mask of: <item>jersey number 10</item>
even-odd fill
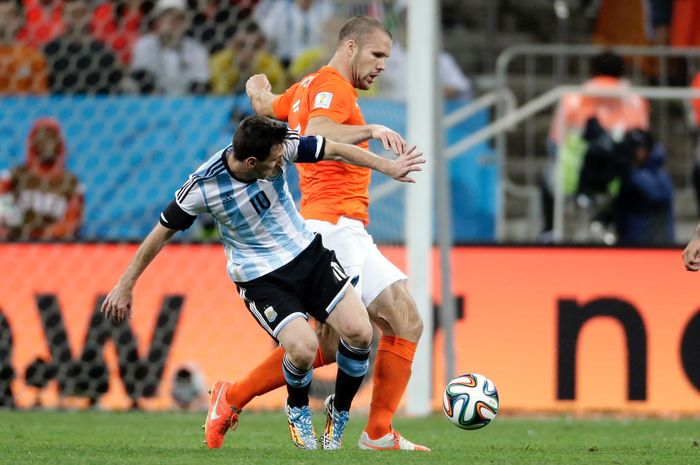
[[[272,205],[269,199],[263,191],[259,191],[251,200],[251,203],[259,216],[262,212],[262,211],[267,209]]]

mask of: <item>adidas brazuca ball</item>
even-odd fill
[[[499,400],[497,390],[493,382],[481,374],[471,373],[461,375],[449,382],[445,389],[443,397],[443,409],[446,416],[459,428],[471,430],[481,428],[487,425],[496,417],[499,406]]]

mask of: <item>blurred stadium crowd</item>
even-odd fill
[[[256,73],[266,73],[275,91],[279,91],[325,63],[335,47],[336,35],[345,18],[355,15],[381,16],[394,31],[405,7],[403,2],[366,1],[362,2],[336,2],[329,0],[140,0],[95,1],[84,0],[1,0],[0,35],[2,42],[0,53],[0,94],[158,94],[171,95],[204,94],[227,95],[242,91],[247,77]],[[454,61],[448,63],[454,84],[451,92],[455,95],[468,92],[468,83]],[[381,95],[393,95],[398,82],[388,83],[376,91]],[[392,73],[395,82],[401,73]]]

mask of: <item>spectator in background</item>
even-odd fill
[[[573,94],[564,96],[555,111],[550,129],[548,145],[552,159],[561,152],[566,159],[561,161],[564,165],[572,168],[570,173],[564,173],[564,189],[567,194],[574,194],[577,188],[580,168],[586,144],[582,140],[583,131],[590,119],[595,118],[602,128],[609,133],[613,141],[620,142],[627,131],[635,128],[649,129],[649,103],[638,95],[626,93],[619,97],[604,97]],[[617,91],[626,92],[629,87],[628,82],[624,79],[625,71],[624,63],[621,57],[611,52],[604,52],[591,59],[592,78],[582,84],[584,89]],[[553,166],[549,166],[541,181],[541,196],[544,219],[541,239],[548,242],[553,226],[554,183]]]
[[[18,40],[34,48],[39,49],[59,35],[64,30],[63,21],[63,0],[22,0],[25,12],[25,23],[18,35]]]
[[[286,82],[284,69],[278,58],[266,51],[266,40],[257,24],[251,21],[246,24],[242,24],[229,42],[226,48],[212,56],[210,61],[211,79],[211,88],[213,93],[223,95],[237,94],[245,91],[245,84],[249,77],[256,74],[263,74],[267,75],[274,92],[282,92],[286,87]]]
[[[394,36],[394,44],[384,72],[383,80],[380,82],[378,94],[383,97],[398,100],[406,100],[407,96],[406,82],[409,77],[407,69],[408,64],[407,43],[407,25],[406,8],[399,15]],[[445,99],[466,99],[472,97],[472,90],[470,81],[463,73],[453,56],[442,50],[438,57],[438,75],[440,79]]]
[[[96,6],[92,16],[91,25],[94,36],[110,47],[114,52],[123,66],[128,66],[131,60],[133,46],[145,27],[145,16],[152,10],[153,2],[141,0],[118,0],[103,2]]]
[[[321,67],[330,61],[337,48],[338,34],[346,20],[339,17],[330,17],[322,26],[323,40],[315,47],[307,49],[294,59],[291,63],[288,68],[287,76],[289,81],[288,86],[292,85],[307,75],[316,71]]]
[[[131,81],[141,93],[159,93],[173,95],[181,95],[190,93],[199,94],[208,92],[210,76],[208,64],[209,55],[205,47],[198,41],[185,35],[189,25],[187,18],[185,0],[158,0],[154,10],[155,18],[154,31],[143,36],[135,43],[131,66]]]
[[[202,409],[207,407],[204,395],[207,389],[200,370],[194,363],[189,363],[175,370],[172,382],[171,396],[178,407],[184,410],[192,409],[197,410]]]
[[[47,90],[46,61],[42,53],[17,41],[16,36],[21,27],[23,20],[21,5],[17,0],[0,0],[0,95],[5,94],[13,95],[20,94],[44,94]]]
[[[614,139],[619,142],[627,130],[634,128],[648,129],[649,124],[649,105],[646,99],[634,94],[628,93],[620,97],[608,97],[577,95],[568,95],[564,97],[557,108],[551,124],[549,136],[550,142],[556,145],[560,142],[564,131],[582,131],[589,118],[596,117],[603,128],[610,132]],[[624,92],[629,88],[629,84],[625,77],[625,64],[620,56],[610,51],[606,51],[593,57],[591,61],[591,70],[592,78],[583,83],[583,88],[594,90],[616,90]],[[563,119],[564,128],[560,127],[560,117]]]
[[[65,94],[106,94],[116,92],[123,73],[119,62],[112,50],[93,36],[90,29],[91,14],[90,5],[87,0],[64,0],[64,32],[44,46],[44,53],[47,59],[48,69],[49,87],[52,93]]]
[[[662,146],[656,142],[649,131],[634,129],[626,134],[619,148],[623,153],[627,161],[625,169],[621,174],[620,190],[614,205],[615,223],[618,236],[618,245],[669,245],[674,243],[673,203],[673,186],[670,177],[664,168],[666,153]]]
[[[191,19],[188,35],[202,43],[206,48],[212,54],[224,48],[227,42],[234,34],[237,28],[237,24],[251,14],[251,2],[230,0],[187,0],[189,8],[188,13]]]
[[[267,0],[262,2],[254,14],[254,18],[261,27],[265,35],[272,44],[274,52],[286,67],[305,50],[317,47],[322,41],[322,25],[334,14],[333,5],[325,0],[283,0],[273,1]]]
[[[0,175],[0,238],[7,240],[71,240],[77,238],[83,215],[83,189],[77,177],[65,169],[66,147],[59,123],[52,118],[40,118],[33,124],[28,140],[26,164],[18,166]]]

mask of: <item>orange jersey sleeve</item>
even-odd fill
[[[273,111],[275,118],[281,121],[288,121],[288,114],[291,107],[292,101],[299,85],[300,84],[296,83],[289,88],[281,95],[277,97],[273,100]]]
[[[368,224],[369,188],[372,170],[339,162],[325,161],[315,164],[298,164],[297,169],[300,176],[300,186],[302,195],[301,213],[304,218],[321,220],[336,223],[341,216],[357,219]],[[362,125],[366,124],[357,101],[357,94],[352,84],[334,69],[326,66],[317,72],[307,76],[274,101],[275,115],[285,115],[285,110],[279,107],[285,106],[288,125],[304,134],[309,121],[312,117],[325,116],[339,124],[352,125]],[[363,141],[357,146],[368,148],[367,141]]]

